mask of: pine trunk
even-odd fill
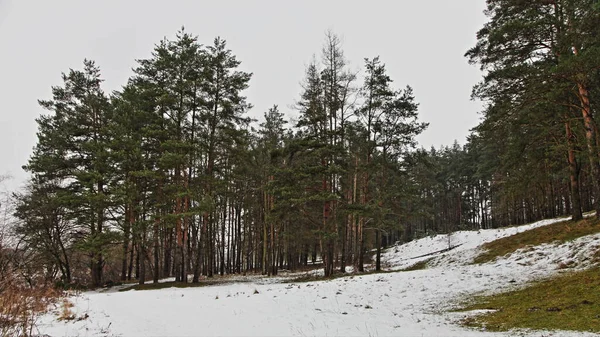
[[[583,218],[581,206],[581,202],[579,188],[579,168],[576,160],[575,151],[574,136],[570,125],[570,121],[568,119],[565,123],[567,141],[568,143],[568,158],[570,178],[571,203],[570,204],[572,216],[572,220],[575,221],[581,220]]]

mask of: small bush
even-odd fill
[[[42,314],[46,312],[49,306],[56,303],[62,296],[62,292],[42,280],[38,280],[30,277],[25,278],[21,277],[23,274],[17,263],[18,259],[13,249],[4,247],[2,238],[0,234],[0,336],[31,336],[37,321]]]
[[[58,319],[67,321],[74,320],[76,317],[71,308],[73,308],[73,305],[68,299],[64,298],[61,304],[62,309]]]
[[[37,321],[42,314],[46,312],[48,308],[51,304],[55,304],[62,295],[60,292],[51,287],[44,286],[32,288],[18,284],[15,280],[5,280],[0,286],[0,317],[0,336],[30,336],[32,333]]]

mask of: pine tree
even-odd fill
[[[62,187],[69,189],[70,195],[62,200],[64,206],[75,213],[75,222],[87,225],[81,239],[77,246],[89,254],[92,284],[98,287],[102,282],[102,275],[104,263],[103,256],[108,244],[113,241],[114,235],[110,228],[105,228],[110,193],[107,189],[112,179],[112,173],[108,149],[110,141],[107,130],[111,114],[109,102],[100,87],[102,82],[99,69],[93,61],[84,60],[84,71],[71,70],[68,74],[63,74],[64,87],[53,87],[53,100],[40,101],[40,105],[55,114],[41,117],[38,122],[40,128],[38,144],[26,168],[34,175],[34,179],[46,182],[54,181]]]
[[[596,56],[600,47],[598,36],[600,17],[600,11],[595,0],[514,1],[487,0],[487,14],[491,20],[479,31],[477,45],[466,53],[471,62],[481,64],[482,69],[488,71],[484,81],[473,91],[477,97],[493,101],[497,104],[513,102],[519,88],[525,86],[530,92],[526,100],[521,100],[513,105],[531,103],[536,104],[541,100],[566,107],[574,106],[581,114],[585,130],[589,161],[592,171],[595,196],[600,195],[600,167],[597,148],[597,125],[594,119],[590,102],[590,86],[594,72],[600,65],[600,61]],[[600,211],[600,202],[595,202],[596,211]],[[552,97],[546,97],[547,92],[552,93]]]
[[[282,221],[276,216],[274,212],[276,200],[272,190],[275,172],[282,166],[282,152],[284,144],[285,128],[286,121],[284,120],[283,113],[279,112],[278,106],[276,104],[264,114],[264,122],[260,124],[259,134],[260,136],[260,151],[261,155],[260,167],[263,174],[262,180],[263,192],[264,216],[262,237],[263,243],[262,260],[263,274],[277,274],[277,263],[278,258],[277,253],[278,243],[281,239],[282,234]]]
[[[231,146],[235,144],[240,136],[237,127],[247,124],[250,120],[243,116],[250,107],[242,93],[248,86],[252,74],[238,70],[240,63],[226,46],[226,42],[220,38],[216,38],[212,46],[207,47],[206,58],[206,65],[201,88],[205,96],[201,108],[200,123],[206,127],[199,136],[206,158],[206,166],[203,173],[205,182],[204,191],[204,197],[208,204],[214,204],[218,191],[217,173],[222,168],[218,166],[219,159],[223,157]],[[216,229],[218,218],[214,208],[204,213],[203,218],[202,230],[207,240],[205,255],[208,259],[206,263],[208,276],[212,278],[213,272]]]
[[[386,73],[385,67],[377,57],[371,60],[365,59],[366,74],[362,92],[364,99],[364,103],[357,112],[358,116],[366,131],[367,141],[366,155],[361,194],[361,201],[368,211],[359,219],[358,230],[360,234],[358,246],[359,250],[358,269],[362,269],[362,253],[364,249],[362,246],[365,224],[370,221],[375,222],[370,226],[375,228],[377,254],[376,261],[376,269],[380,271],[381,244],[380,239],[387,213],[391,213],[390,208],[391,195],[387,186],[392,174],[398,171],[397,162],[406,154],[406,150],[413,147],[415,143],[414,138],[426,128],[427,124],[417,122],[417,108],[411,88],[407,86],[405,90],[395,91],[391,89],[392,80]]]

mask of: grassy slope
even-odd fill
[[[474,261],[476,263],[484,263],[492,261],[498,257],[515,252],[516,250],[530,246],[537,246],[546,243],[551,243],[557,241],[562,243],[582,237],[600,232],[600,220],[585,219],[577,222],[569,221],[565,221],[541,227],[487,243],[482,246],[484,253],[480,254]]]
[[[549,330],[553,329],[583,331],[600,332],[600,269],[595,268],[581,272],[571,273],[536,283],[524,289],[509,292],[493,296],[477,298],[476,303],[463,310],[492,309],[497,311],[480,316],[472,317],[464,321],[465,325],[471,326],[484,327],[489,330],[507,330],[515,328],[523,328]]]
[[[596,267],[589,270],[561,275],[553,278],[535,283],[526,288],[496,295],[476,298],[475,303],[468,306],[462,310],[493,309],[493,312],[465,320],[464,324],[470,326],[485,327],[490,330],[507,330],[515,328],[572,330],[583,331],[600,332],[600,268]],[[584,236],[600,232],[600,221],[590,219],[576,222],[566,221],[542,227],[497,240],[484,245],[486,251],[475,260],[476,264],[494,260],[497,257],[512,253],[521,248],[554,242],[566,242]],[[600,249],[596,252],[589,252],[600,263]]]
[[[400,271],[413,271],[427,269],[429,262],[434,259],[432,258],[428,258],[430,259],[426,259],[413,264],[403,269],[399,270]]]

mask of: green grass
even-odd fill
[[[488,330],[497,331],[504,331],[517,328],[540,330],[566,330],[596,332],[600,332],[600,267],[588,270],[559,276],[535,283],[527,288],[490,296],[477,297],[474,303],[460,310],[465,311],[484,309],[497,310],[490,313],[468,318],[463,321],[464,325],[474,327],[484,327]]]
[[[562,243],[582,237],[600,232],[600,221],[593,219],[585,219],[577,222],[571,221],[565,221],[537,228],[487,243],[482,246],[485,251],[474,259],[474,263],[484,263],[492,261],[498,257],[515,252],[516,250],[530,246],[535,246],[546,243],[551,243],[557,241]]]

